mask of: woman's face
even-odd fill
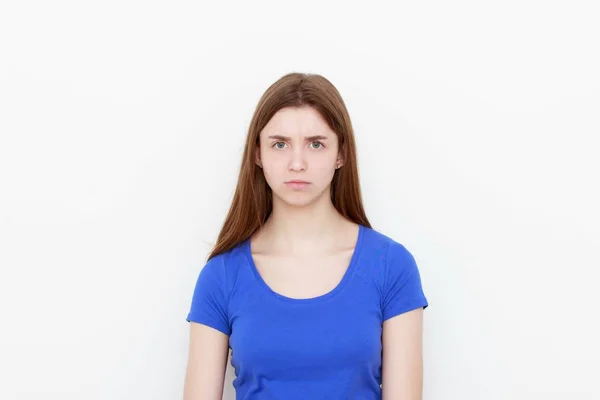
[[[256,157],[256,163],[262,167],[266,181],[275,195],[289,205],[301,206],[309,204],[325,195],[329,196],[329,189],[337,165],[341,165],[341,160],[338,149],[338,137],[329,127],[317,110],[307,106],[299,108],[283,108],[275,114],[260,133]],[[306,183],[293,183],[300,180]]]

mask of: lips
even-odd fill
[[[299,180],[291,180],[284,183],[289,187],[295,189],[302,189],[307,187],[310,183],[305,181]]]

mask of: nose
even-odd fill
[[[303,171],[306,169],[306,165],[304,153],[303,149],[297,146],[291,153],[291,158],[289,162],[288,168],[292,171],[297,172]]]

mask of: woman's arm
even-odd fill
[[[225,373],[228,356],[228,336],[221,332],[208,326],[193,322],[190,322],[189,351],[184,390],[184,400],[222,400]]]
[[[403,313],[384,321],[383,326],[382,394],[382,400],[422,400],[423,374],[422,338],[423,334],[423,307]]]

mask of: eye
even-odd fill
[[[276,142],[271,146],[276,148],[279,149],[283,149],[285,145],[285,143],[283,142]],[[283,145],[284,146],[279,146],[279,145]]]
[[[322,148],[323,146],[324,145],[320,142],[318,141],[314,141],[310,143],[312,144],[310,145],[316,144],[319,146],[317,147],[312,147],[315,148]]]

